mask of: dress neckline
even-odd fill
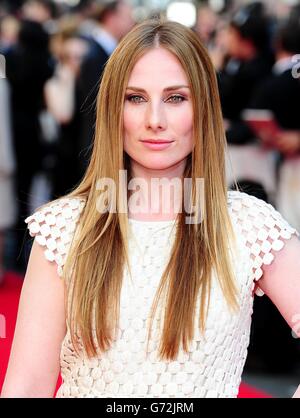
[[[177,222],[177,220],[175,219],[171,220],[159,221],[153,221],[137,220],[132,218],[128,218],[129,222],[134,224],[147,225],[149,226],[154,225],[171,225]]]

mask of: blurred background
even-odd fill
[[[69,191],[78,184],[88,164],[93,139],[95,118],[95,102],[102,70],[107,59],[124,35],[137,23],[147,18],[160,15],[178,21],[194,30],[207,48],[214,64],[218,79],[228,147],[227,158],[227,188],[234,188],[236,180],[241,190],[254,195],[274,205],[293,226],[300,230],[300,117],[298,104],[300,100],[300,2],[296,0],[267,0],[258,2],[242,0],[179,1],[161,0],[0,0],[0,314],[6,318],[6,335],[0,335],[0,390],[6,368],[14,328],[19,296],[32,242],[26,231],[24,220],[36,207]],[[290,397],[300,382],[300,344],[267,297],[255,298],[250,347],[243,380],[245,384],[241,396],[261,396]]]

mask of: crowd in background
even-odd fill
[[[0,1],[0,53],[5,59],[5,67],[0,75],[0,284],[4,276],[4,259],[9,268],[25,273],[29,247],[24,220],[38,205],[65,194],[78,184],[88,164],[94,133],[96,96],[103,67],[120,40],[140,20],[132,4],[124,0],[112,1],[87,0],[72,8],[59,7],[49,0],[20,0],[17,8],[11,8],[11,2]],[[196,23],[192,28],[206,45],[216,68],[228,145],[227,165],[228,187],[232,189],[236,177],[242,190],[272,203],[294,227],[300,230],[300,118],[298,114],[300,95],[300,5],[279,7],[271,9],[262,2],[250,2],[241,6],[236,2],[225,2],[223,10],[215,11],[207,2],[199,2]],[[267,301],[259,301],[254,315],[256,350],[266,363],[287,369],[293,367],[299,346],[287,336],[291,334],[278,313],[266,307]],[[280,130],[259,136],[243,118],[244,109],[259,109],[271,111]],[[276,339],[277,350],[270,351],[268,341]],[[156,11],[150,11],[148,17],[155,15]],[[278,352],[282,353],[282,359],[278,361]]]

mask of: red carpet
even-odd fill
[[[2,338],[4,333],[0,331],[0,390],[1,390],[3,383],[5,373],[7,366],[11,345],[13,337],[16,319],[17,310],[18,306],[19,296],[22,284],[22,277],[17,275],[13,273],[7,273],[4,285],[0,287],[0,314],[2,319],[1,323],[3,323],[3,317],[5,321],[6,338]]]
[[[0,287],[0,393],[2,387],[8,362],[14,331],[18,306],[19,297],[22,284],[22,277],[21,277],[14,273],[7,273],[4,286]],[[239,398],[263,398],[270,397],[269,395],[250,386],[242,383],[240,387]],[[5,318],[6,338],[3,338],[3,331],[1,325],[3,325],[3,318]]]

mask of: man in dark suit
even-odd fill
[[[300,55],[296,55],[300,53],[300,23],[293,21],[289,21],[279,29],[276,42],[276,62],[273,68],[272,76],[266,79],[258,86],[253,95],[251,102],[251,108],[258,109],[267,109],[273,112],[277,122],[283,130],[277,139],[277,148],[283,155],[297,152],[300,152],[300,123],[299,112],[300,90]]]
[[[88,39],[90,46],[89,51],[82,65],[76,88],[77,114],[80,120],[79,147],[80,171],[83,176],[88,164],[90,154],[91,146],[93,142],[96,117],[96,111],[95,104],[100,82],[101,75],[107,60],[123,36],[133,27],[134,23],[131,6],[123,0],[112,1],[106,0],[93,2],[92,13],[91,17],[94,22],[88,26],[88,34],[85,30],[84,36]]]

